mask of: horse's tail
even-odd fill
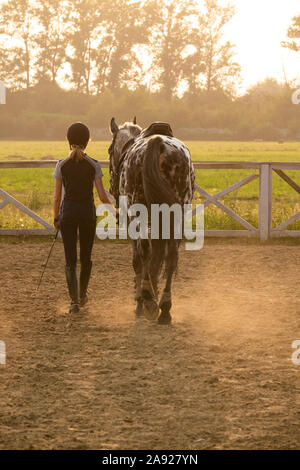
[[[144,193],[148,207],[152,204],[161,204],[165,203],[170,206],[176,202],[175,194],[170,185],[162,175],[160,169],[159,160],[165,149],[163,141],[161,137],[157,136],[149,140],[147,145],[146,154],[144,158],[142,171],[143,179]]]
[[[148,209],[151,209],[151,204],[167,204],[171,206],[177,202],[174,190],[168,181],[164,178],[160,169],[160,158],[164,159],[164,153],[166,148],[162,138],[158,136],[149,140],[147,146],[146,153],[144,157],[142,173],[143,179],[144,192]],[[172,269],[176,272],[178,257],[178,252],[179,240],[174,238],[174,213],[170,213],[170,239],[165,239],[162,237],[163,221],[161,216],[159,223],[159,240],[162,250],[161,249],[162,256],[160,261],[161,265],[169,258],[169,270],[171,258],[173,263]]]

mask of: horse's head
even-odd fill
[[[117,200],[118,194],[118,177],[120,160],[123,152],[126,146],[138,136],[141,132],[141,127],[136,124],[136,118],[135,116],[132,122],[125,122],[122,126],[118,126],[114,118],[111,119],[110,128],[113,137],[112,142],[108,150],[110,158],[110,191],[114,196]]]

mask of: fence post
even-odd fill
[[[270,236],[272,225],[272,168],[271,164],[263,163],[260,168],[260,174],[259,197],[259,225],[260,241],[266,241]]]

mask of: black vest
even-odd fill
[[[93,203],[94,199],[93,196],[93,191],[95,176],[95,168],[86,158],[76,162],[72,159],[69,159],[62,165],[61,170],[63,184],[65,191],[64,199],[71,201]]]

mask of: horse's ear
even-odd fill
[[[110,125],[110,130],[113,135],[115,135],[118,131],[119,129],[117,123],[116,124],[115,119],[114,116],[111,120]]]
[[[136,125],[137,124],[137,120],[135,115],[133,119],[133,124]]]

